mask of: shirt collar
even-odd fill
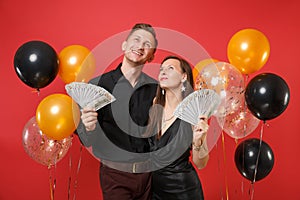
[[[114,84],[117,84],[118,81],[125,81],[129,82],[128,81],[123,74],[121,70],[122,63],[120,63],[114,71],[114,73],[112,75],[113,81],[114,79]],[[138,87],[142,85],[147,82],[146,74],[143,72],[141,72],[141,74],[138,79],[138,81],[135,87]]]

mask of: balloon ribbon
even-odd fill
[[[54,195],[56,184],[55,172],[56,168],[56,164],[55,163],[54,167],[50,166],[48,166],[49,174],[49,178],[50,194],[50,199],[53,200],[54,200]],[[53,172],[51,171],[54,171],[54,175],[53,177]]]
[[[80,145],[80,154],[78,162],[77,167],[76,175],[74,181],[74,187],[73,200],[77,199],[76,198],[76,194],[77,186],[78,182],[77,179],[79,172],[81,164],[82,156],[82,149],[83,147],[81,143]],[[68,189],[68,200],[70,200],[71,194],[71,181],[72,177],[71,173],[72,169],[72,157],[70,154],[69,163],[69,172]]]
[[[258,153],[255,166],[254,172],[254,176],[253,180],[251,184],[251,200],[253,200],[254,194],[254,184],[256,180],[257,171],[259,159],[261,151],[262,139],[263,138],[264,126],[266,125],[266,121],[263,121],[263,124],[261,125],[260,136],[260,140]]]
[[[225,143],[224,133],[222,130],[222,140],[223,154],[224,162],[225,168],[224,166],[225,170],[225,183],[226,199],[228,200],[229,198],[228,186],[227,177],[226,168],[227,170],[226,165],[226,158]]]

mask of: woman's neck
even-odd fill
[[[165,109],[169,110],[169,109],[174,111],[175,109],[182,100],[182,96],[181,91],[169,90],[167,90],[165,96],[166,94],[165,105]]]
[[[165,103],[164,110],[164,118],[167,119],[168,119],[174,116],[174,112],[179,103],[182,101],[181,93],[176,95],[176,92],[172,91],[166,91]]]
[[[170,91],[166,91],[165,97],[166,97],[164,109],[162,119],[162,124],[161,135],[159,136],[162,136],[168,128],[176,119],[175,115],[174,117],[174,112],[176,108],[181,101],[182,99],[181,94],[179,95],[175,95],[176,93]]]

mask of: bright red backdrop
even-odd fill
[[[279,1],[263,1],[259,0],[249,1],[223,1],[219,0],[205,1],[194,0],[188,1],[142,1],[130,0],[126,1],[72,0],[57,0],[49,1],[29,0],[25,1],[17,0],[0,0],[0,66],[1,103],[2,107],[1,114],[0,153],[1,157],[0,173],[1,177],[0,190],[0,200],[21,199],[40,200],[49,199],[49,176],[56,177],[55,199],[61,200],[68,199],[68,178],[72,177],[70,189],[72,200],[74,192],[74,180],[77,179],[76,199],[101,200],[98,178],[98,163],[84,148],[82,154],[82,162],[77,176],[76,174],[80,152],[78,138],[74,139],[73,145],[65,158],[58,163],[55,174],[49,175],[49,170],[31,159],[25,152],[22,145],[22,130],[27,121],[33,116],[40,101],[45,97],[54,93],[65,93],[64,84],[58,76],[48,87],[42,89],[39,96],[19,80],[14,70],[13,63],[13,57],[18,47],[29,40],[42,40],[53,46],[58,53],[67,45],[80,44],[92,49],[102,41],[117,33],[127,30],[136,22],[148,22],[154,26],[171,29],[185,34],[194,39],[206,49],[212,57],[218,60],[227,61],[227,44],[234,33],[245,28],[254,28],[260,30],[268,37],[271,47],[271,53],[267,64],[257,73],[268,72],[276,73],[288,83],[291,93],[290,103],[286,111],[278,117],[268,122],[269,126],[264,131],[263,140],[270,145],[275,155],[275,164],[271,173],[264,179],[254,184],[254,200],[275,199],[300,199],[297,182],[300,178],[299,167],[299,129],[298,125],[299,105],[299,90],[300,84],[298,74],[300,65],[298,61],[300,26],[299,1],[295,0]],[[207,200],[222,199],[230,199],[234,200],[249,199],[249,191],[252,187],[247,180],[241,177],[234,164],[234,151],[237,144],[235,140],[224,134],[224,141],[220,139],[212,152],[208,166],[199,172],[204,189],[205,195]],[[259,128],[248,137],[259,137]],[[251,78],[256,74],[250,74]]]

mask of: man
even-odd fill
[[[90,108],[83,108],[81,117],[83,126],[78,127],[77,131],[82,143],[86,146],[92,146],[94,155],[101,159],[100,172],[100,181],[104,200],[128,200],[147,200],[151,198],[150,185],[151,187],[151,175],[149,171],[147,160],[147,152],[149,152],[149,146],[147,138],[142,138],[142,135],[145,131],[148,120],[149,110],[156,92],[157,85],[155,80],[142,72],[144,64],[153,60],[157,45],[156,35],[154,29],[148,24],[136,24],[132,29],[122,47],[124,54],[122,62],[116,69],[97,77],[90,81],[90,83],[103,87],[115,97],[116,101],[102,108],[96,112]]]

